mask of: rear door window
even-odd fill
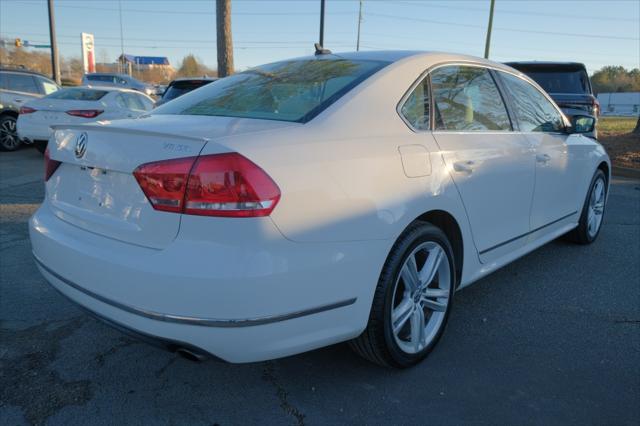
[[[499,72],[500,77],[510,98],[519,126],[521,132],[560,132],[564,130],[564,122],[561,114],[557,109],[538,89],[528,82],[523,79],[508,73],[503,72]]]
[[[40,77],[36,77],[37,80],[41,88],[41,92],[45,94],[46,95],[48,95],[59,90],[59,86],[57,85],[53,82],[47,79]]]
[[[505,104],[495,83],[488,69],[480,67],[460,66],[455,65],[438,68],[431,73],[432,94],[434,101],[436,119],[435,120],[436,130],[459,131],[504,131],[511,130],[511,125]]]
[[[29,74],[7,73],[3,73],[2,88],[6,90],[22,92],[26,93],[39,94],[40,92],[33,77]]]

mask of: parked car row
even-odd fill
[[[208,77],[180,79],[173,81],[161,94],[157,102],[150,96],[158,94],[157,88],[137,80],[128,75],[104,73],[87,74],[83,78],[81,87],[62,88],[45,76],[28,70],[2,68],[0,72],[0,150],[13,151],[23,143],[33,144],[43,153],[51,133],[51,126],[58,124],[76,124],[99,120],[110,120],[136,117],[160,105],[216,80]]]

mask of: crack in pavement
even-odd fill
[[[60,342],[70,336],[86,322],[86,317],[75,317],[68,320],[44,322],[22,330],[0,328],[0,341],[6,343],[9,350],[3,351],[0,360],[0,406],[11,405],[22,408],[26,421],[34,425],[44,424],[49,417],[68,405],[84,405],[93,397],[89,380],[64,381],[50,365],[56,358],[60,348]]]
[[[264,368],[262,378],[274,386],[276,390],[276,394],[280,402],[280,407],[288,414],[295,418],[298,426],[303,426],[304,424],[305,415],[302,413],[295,407],[288,402],[288,393],[284,388],[284,386],[280,383],[275,374],[275,363],[272,361],[267,361]]]
[[[96,354],[94,358],[98,365],[100,367],[104,366],[105,362],[105,358],[116,353],[120,350],[120,349],[140,343],[134,340],[124,337],[119,337],[119,343],[115,344],[107,350],[103,352]]]

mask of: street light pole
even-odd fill
[[[319,45],[324,48],[324,27],[325,7],[325,0],[321,0],[321,7],[320,22],[320,26]]]
[[[362,17],[362,11],[363,1],[361,0],[359,2],[359,14],[358,19],[357,36],[357,40],[356,51],[359,51],[360,43],[360,36]]]
[[[119,63],[119,67],[121,67],[121,72],[124,73],[125,71],[124,65],[125,63],[124,51],[123,30],[122,11],[121,4],[121,0],[118,0],[119,15],[120,27],[120,32],[121,50],[121,54]]]
[[[489,57],[490,45],[492,29],[494,10],[495,0],[491,0],[490,7],[490,12],[487,32],[484,57],[486,59],[490,58]]]
[[[59,64],[59,60],[56,37],[55,28],[55,21],[53,0],[48,0],[48,8],[49,26],[50,38],[51,52],[52,74],[53,80],[59,85],[61,84]]]

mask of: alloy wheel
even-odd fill
[[[605,182],[603,178],[599,177],[594,184],[591,192],[588,206],[587,219],[587,230],[590,238],[594,238],[597,234],[600,228],[602,222],[606,197]]]
[[[16,120],[11,118],[3,120],[0,124],[0,143],[5,149],[10,150],[14,150],[20,143],[17,133]]]
[[[396,343],[403,352],[410,354],[418,353],[428,346],[435,337],[444,322],[451,291],[451,277],[449,261],[445,251],[437,242],[429,241],[417,246],[406,259],[396,280],[392,302],[391,321],[391,329]]]

